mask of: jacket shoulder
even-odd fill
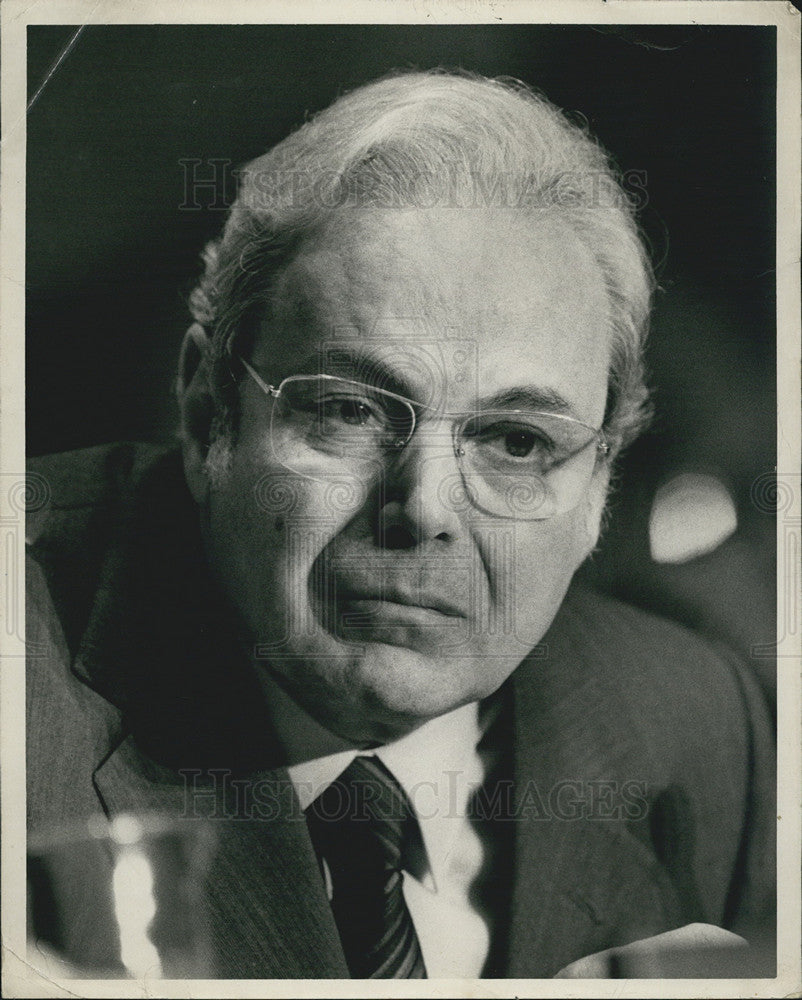
[[[29,545],[35,545],[62,526],[65,515],[71,514],[75,520],[84,511],[116,505],[131,490],[153,462],[168,451],[167,447],[140,443],[122,442],[30,458],[27,463],[28,502],[26,506],[26,539]]]
[[[119,533],[140,482],[168,451],[152,445],[116,444],[31,459],[28,466],[26,533],[26,691],[27,799],[29,830],[44,831],[99,810],[91,772],[121,736],[120,711],[74,673],[75,659],[88,618],[98,594],[102,591],[107,564],[113,561]]]
[[[555,655],[593,664],[594,675],[601,684],[611,686],[623,700],[659,708],[658,716],[670,715],[675,706],[685,715],[690,700],[700,698],[710,709],[722,697],[734,708],[733,697],[739,704],[744,695],[744,685],[749,689],[749,701],[756,684],[754,674],[735,652],[723,643],[710,640],[680,624],[582,586],[570,592],[547,639]]]
[[[98,587],[104,562],[125,519],[138,486],[156,464],[168,458],[174,450],[163,446],[132,443],[118,443],[29,459],[27,475],[26,543],[28,556],[40,567],[53,607],[61,622],[68,645],[74,654]]]
[[[570,593],[547,637],[548,658],[554,661],[563,676],[550,680],[566,694],[582,692],[600,707],[591,709],[598,724],[620,746],[638,747],[641,756],[649,759],[655,772],[699,772],[700,778],[714,761],[731,773],[748,771],[759,745],[761,756],[768,759],[773,752],[773,732],[768,708],[752,668],[724,643],[715,643],[683,626],[594,591],[580,590]]]
[[[733,926],[765,914],[771,908],[775,836],[775,736],[769,710],[752,668],[724,644],[715,644],[680,625],[595,592],[576,589],[569,596],[546,638],[547,650],[541,677],[545,685],[532,701],[547,705],[544,722],[553,745],[558,745],[568,723],[574,725],[571,755],[581,757],[588,772],[602,778],[639,779],[650,803],[649,819],[636,834],[648,840],[663,865],[681,881],[683,872],[695,872],[694,897],[704,901],[703,918]]]

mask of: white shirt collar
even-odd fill
[[[454,843],[465,820],[468,801],[473,790],[483,782],[484,768],[477,747],[489,722],[477,702],[469,703],[425,723],[411,733],[371,751],[361,751],[326,729],[297,704],[265,671],[262,678],[276,732],[286,754],[286,766],[301,806],[305,810],[348,766],[358,754],[375,754],[397,779],[415,808],[423,839],[434,889],[445,874]]]

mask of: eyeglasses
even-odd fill
[[[563,414],[515,409],[482,410],[452,420],[452,445],[460,478],[442,484],[444,495],[452,505],[468,504],[491,516],[521,520],[541,520],[574,509],[586,493],[598,460],[611,450],[602,431]],[[416,432],[435,421],[424,414],[434,409],[378,387],[325,374],[289,376],[276,387],[268,384],[248,362],[241,358],[244,367],[263,392],[273,400],[270,430],[271,445],[278,463],[293,472],[311,478],[341,472],[369,476],[403,450]]]

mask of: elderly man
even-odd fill
[[[597,544],[615,457],[640,429],[648,411],[641,354],[649,308],[650,274],[628,202],[599,146],[542,98],[519,86],[462,75],[416,73],[391,76],[345,96],[247,168],[222,236],[207,247],[179,367],[183,472],[173,451],[123,445],[39,462],[53,499],[32,525],[30,641],[45,652],[29,666],[30,828],[40,831],[91,815],[149,811],[210,818],[218,839],[205,890],[212,926],[214,974],[224,977],[547,977],[583,957],[695,923],[745,929],[770,907],[772,853],[771,742],[765,712],[749,672],[677,627],[570,585],[573,575]]]

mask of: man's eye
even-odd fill
[[[506,451],[511,457],[522,458],[529,456],[532,451],[536,446],[537,440],[535,436],[531,431],[522,429],[509,430],[504,436],[504,446]]]
[[[523,460],[539,460],[552,456],[553,446],[548,436],[529,425],[504,422],[491,424],[478,430],[475,434],[477,444],[486,451],[491,451],[504,458]]]
[[[364,426],[379,419],[375,409],[366,399],[354,397],[329,397],[321,400],[320,405],[321,412],[325,419],[341,422],[351,426]]]

